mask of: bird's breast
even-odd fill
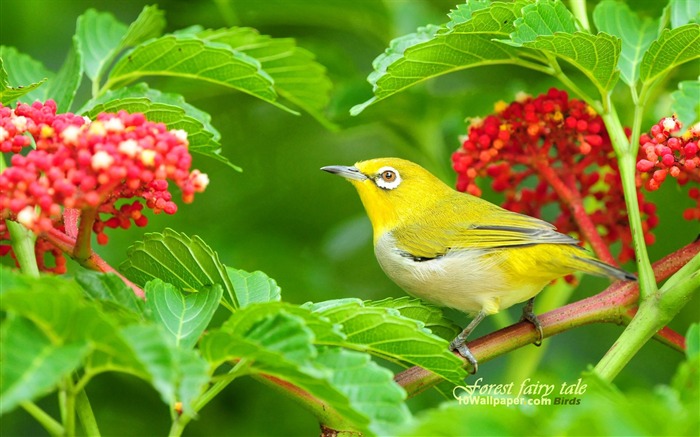
[[[441,306],[451,307],[467,313],[474,313],[482,311],[492,314],[519,302],[526,300],[538,293],[545,284],[537,284],[527,285],[511,283],[503,268],[507,260],[507,254],[503,252],[474,249],[446,250],[444,255],[429,259],[415,257],[402,250],[391,232],[387,232],[377,239],[375,245],[375,254],[380,265],[389,278],[411,295]]]

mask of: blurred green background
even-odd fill
[[[371,97],[371,86],[365,81],[373,59],[387,47],[391,39],[414,31],[419,25],[444,23],[456,0],[233,0],[195,1],[158,1],[157,5],[166,12],[167,32],[196,24],[209,28],[247,26],[274,37],[294,37],[299,45],[316,54],[318,62],[326,66],[334,86],[327,116],[337,127],[330,130],[308,115],[294,116],[247,95],[218,88],[164,80],[149,80],[151,87],[184,94],[188,102],[212,114],[212,124],[222,132],[223,154],[245,171],[236,173],[216,162],[195,155],[194,166],[210,175],[210,187],[190,205],[181,205],[176,216],[151,216],[149,227],[110,232],[110,245],[96,248],[106,260],[116,266],[126,258],[126,248],[145,233],[169,228],[201,236],[219,255],[224,264],[251,271],[263,270],[282,287],[284,300],[295,303],[350,297],[369,299],[403,296],[403,292],[386,278],[374,259],[371,243],[371,229],[355,191],[348,183],[318,170],[324,165],[345,164],[379,156],[397,156],[417,161],[452,185],[455,179],[448,156],[459,146],[458,136],[466,132],[464,117],[487,115],[497,100],[511,101],[519,90],[535,95],[560,84],[537,73],[513,67],[490,67],[460,72],[418,86],[369,108],[358,117],[349,117],[348,108]],[[0,43],[17,48],[57,71],[70,45],[77,17],[90,7],[110,12],[126,24],[134,20],[147,1],[25,0],[1,0]],[[288,400],[250,379],[237,381],[202,411],[200,418],[188,427],[185,435],[317,435],[318,426],[313,417]],[[169,413],[155,391],[137,380],[121,375],[102,375],[87,388],[103,435],[162,435],[169,426]],[[580,328],[547,340],[544,358],[533,379],[558,383],[575,381],[588,364],[595,364],[620,334],[622,326],[599,325]],[[658,202],[661,223],[656,232],[658,242],[649,248],[654,261],[693,240],[700,232],[700,225],[682,220],[680,213],[690,203],[684,190],[670,183],[648,197]],[[669,381],[682,355],[651,341],[615,381],[623,390],[649,387]],[[1,418],[1,435],[44,435],[44,431],[21,410]],[[515,353],[481,366],[479,376],[500,384],[518,362]],[[684,333],[690,323],[699,319],[697,296],[673,322],[672,327]],[[574,301],[598,293],[608,282],[586,277],[573,295]],[[629,3],[635,10],[653,17],[660,16],[663,2],[647,0]],[[408,402],[414,412],[437,404],[441,398],[434,390]],[[645,129],[669,112],[669,99],[662,96],[644,122]],[[697,65],[678,70],[669,84],[697,77]],[[480,326],[477,335],[499,328],[499,319],[490,318]],[[629,120],[627,94],[617,96],[622,119]],[[55,413],[55,399],[48,398],[39,403]],[[85,82],[74,109],[87,98],[88,88]],[[467,319],[462,314],[448,313],[462,326]]]

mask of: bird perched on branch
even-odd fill
[[[411,295],[441,306],[451,307],[474,316],[474,320],[450,343],[450,348],[457,351],[469,361],[475,374],[479,364],[466,345],[467,337],[485,317],[526,300],[522,320],[530,321],[538,332],[538,345],[543,337],[542,328],[533,311],[534,298],[550,281],[576,271],[621,280],[637,280],[633,275],[596,259],[573,238],[557,232],[553,225],[539,219],[508,211],[485,200],[452,189],[419,165],[399,158],[380,158],[357,163],[353,166],[328,166],[321,169],[348,179],[357,190],[373,227],[375,256],[389,278]]]

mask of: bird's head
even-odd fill
[[[397,158],[379,158],[360,162],[352,166],[324,166],[322,170],[341,176],[347,179],[356,187],[366,211],[373,225],[375,238],[403,223],[412,223],[438,200],[447,195],[453,190],[422,167],[412,162]]]

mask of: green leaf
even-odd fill
[[[695,359],[700,357],[700,324],[694,322],[688,329],[686,335],[686,355],[688,359]]]
[[[235,309],[238,305],[232,285],[224,268],[221,264],[216,253],[197,236],[192,238],[167,228],[163,233],[146,233],[143,240],[132,245],[127,252],[127,260],[120,265],[120,269],[128,279],[138,284],[143,285],[152,279],[160,279],[177,287],[184,290],[199,290],[209,285],[220,284],[229,297]]]
[[[364,301],[365,306],[388,308],[393,308],[399,311],[402,316],[422,322],[432,333],[445,340],[450,341],[454,339],[462,330],[459,326],[450,320],[445,318],[441,309],[417,299],[406,296],[399,298],[389,298],[378,301]]]
[[[449,350],[448,343],[425,328],[423,323],[403,316],[396,309],[366,306],[360,300],[328,301],[310,305],[310,309],[327,318],[333,323],[343,324],[342,332],[348,337],[342,344],[346,347],[368,352],[394,362],[404,365],[408,364],[420,366],[456,384],[460,384],[466,375],[466,371],[462,367],[462,362]]]
[[[223,44],[207,42],[188,35],[167,35],[160,38],[141,44],[125,55],[114,66],[102,91],[130,84],[146,76],[167,76],[204,81],[239,90],[259,98],[282,109],[293,112],[276,101],[277,95],[273,87],[273,80],[262,69],[258,61]]]
[[[596,6],[593,15],[594,23],[599,30],[615,36],[621,39],[621,52],[618,64],[622,80],[630,86],[635,86],[639,76],[639,66],[645,52],[658,35],[658,20],[652,20],[646,17],[642,18],[632,11],[625,3],[614,0],[605,0]]]
[[[293,38],[275,38],[265,35],[260,35],[257,30],[250,28],[230,28],[217,30],[205,30],[196,34],[203,40],[226,44],[236,51],[241,52],[259,61],[262,68],[273,80],[275,89],[279,95],[290,101],[320,120],[324,119],[321,112],[327,105],[330,99],[331,82],[327,76],[325,67],[315,61],[315,56],[310,52],[297,46]]]
[[[511,42],[518,46],[540,50],[568,62],[585,74],[597,88],[602,98],[606,97],[608,93],[616,84],[619,74],[617,66],[621,50],[621,42],[619,38],[603,33],[595,35],[585,32],[576,31],[575,21],[573,16],[559,0],[542,0],[525,6],[522,10],[523,16],[514,21],[515,30],[511,35]]]
[[[99,73],[104,67],[113,57],[117,46],[127,31],[127,26],[115,19],[113,15],[108,13],[99,12],[94,9],[89,9],[77,19],[75,36],[78,40],[84,55],[83,63],[86,75],[93,81],[97,78]]]
[[[678,84],[679,89],[671,94],[673,111],[679,120],[686,129],[691,127],[695,123],[700,120],[700,78],[695,81],[683,81]]]
[[[3,64],[3,60],[0,56],[0,103],[6,106],[9,105],[20,97],[32,91],[41,85],[44,81],[33,83],[26,86],[20,86],[14,87],[10,86],[8,76]]]
[[[0,404],[0,415],[10,411],[22,402],[31,400],[46,393],[55,387],[61,379],[73,372],[80,364],[88,348],[86,342],[77,342],[65,344],[56,343],[36,325],[27,319],[19,317],[11,317],[3,323],[1,331],[2,340],[0,350],[0,393],[2,397]]]
[[[246,331],[238,330],[234,333],[221,330],[213,330],[204,335],[199,346],[204,358],[213,363],[220,363],[227,360],[244,359],[251,364],[247,372],[265,377],[272,377],[289,383],[300,388],[299,396],[304,404],[317,415],[321,423],[351,424],[354,429],[361,431],[366,430],[370,420],[352,406],[347,396],[331,382],[332,370],[323,368],[315,364],[313,360],[318,357],[318,351],[313,345],[314,335],[301,318],[284,312],[262,315]],[[255,317],[256,307],[250,306],[235,313],[232,318],[249,315]]]
[[[673,29],[689,23],[700,23],[700,3],[695,0],[670,0],[669,2],[671,26]]]
[[[275,280],[269,277],[262,272],[258,271],[251,273],[229,267],[226,267],[227,272],[233,286],[239,304],[241,308],[245,307],[253,303],[261,303],[275,301],[281,300],[281,291]]]
[[[82,62],[82,55],[77,38],[74,36],[72,40],[72,46],[68,53],[63,65],[56,75],[47,82],[46,93],[47,97],[55,100],[57,105],[57,113],[68,112],[74,99],[82,80],[83,73]]]
[[[417,33],[407,35],[393,40],[385,53],[376,58],[373,63],[374,72],[367,79],[373,86],[374,94],[373,98],[351,109],[351,114],[356,115],[363,111],[366,107],[413,85],[431,78],[459,70],[481,66],[499,64],[516,64],[519,60],[517,50],[493,40],[508,37],[513,28],[513,23],[519,14],[520,2],[504,3],[494,3],[487,9],[464,11],[454,14],[456,21],[441,27],[429,26],[418,29]]]
[[[348,397],[352,406],[357,410],[370,418],[370,429],[378,435],[393,435],[395,429],[411,420],[411,414],[405,403],[406,393],[400,386],[393,381],[393,375],[389,370],[382,367],[373,362],[368,354],[336,348],[326,347],[321,350],[315,362],[333,371],[330,382]]]
[[[640,69],[640,80],[645,88],[651,87],[677,66],[695,59],[700,58],[700,52],[697,48],[700,43],[700,25],[696,24],[688,24],[671,30],[665,29],[657,40],[652,43],[643,57]]]
[[[124,283],[120,277],[112,273],[102,273],[86,270],[79,270],[75,272],[75,279],[85,291],[88,297],[103,304],[103,308],[113,311],[118,311],[136,316],[138,316],[134,321],[142,319],[144,311],[144,302],[138,298],[132,289]]]
[[[77,112],[85,114],[92,118],[96,117],[100,112],[116,112],[124,110],[130,113],[141,112],[151,121],[165,123],[168,129],[182,129],[188,133],[189,150],[215,159],[238,171],[241,170],[221,154],[220,133],[211,123],[210,115],[187,103],[182,96],[174,94],[164,93],[154,89],[150,89],[144,82],[130,87],[120,88],[114,91],[109,91],[97,98],[90,101]]]
[[[24,95],[23,102],[32,103],[36,100],[45,101],[47,98],[46,87],[38,88],[40,84],[54,77],[54,73],[45,68],[43,64],[35,60],[29,56],[19,52],[13,47],[0,46],[0,57],[3,61],[3,65],[7,73],[9,85],[14,88],[25,86],[29,86],[33,89]]]
[[[145,288],[146,298],[146,304],[150,311],[152,319],[159,323],[174,337],[176,345],[183,349],[189,349],[194,346],[202,333],[206,328],[218,306],[222,296],[223,290],[219,284],[204,288],[194,293],[185,294],[170,284],[165,283],[158,278],[147,283]]]
[[[93,9],[88,10],[77,19],[76,36],[85,54],[84,65],[87,76],[93,81],[98,80],[109,65],[122,50],[134,46],[151,38],[159,36],[165,27],[164,13],[155,6],[146,6],[134,22],[128,27],[114,18],[111,14],[98,12]]]

